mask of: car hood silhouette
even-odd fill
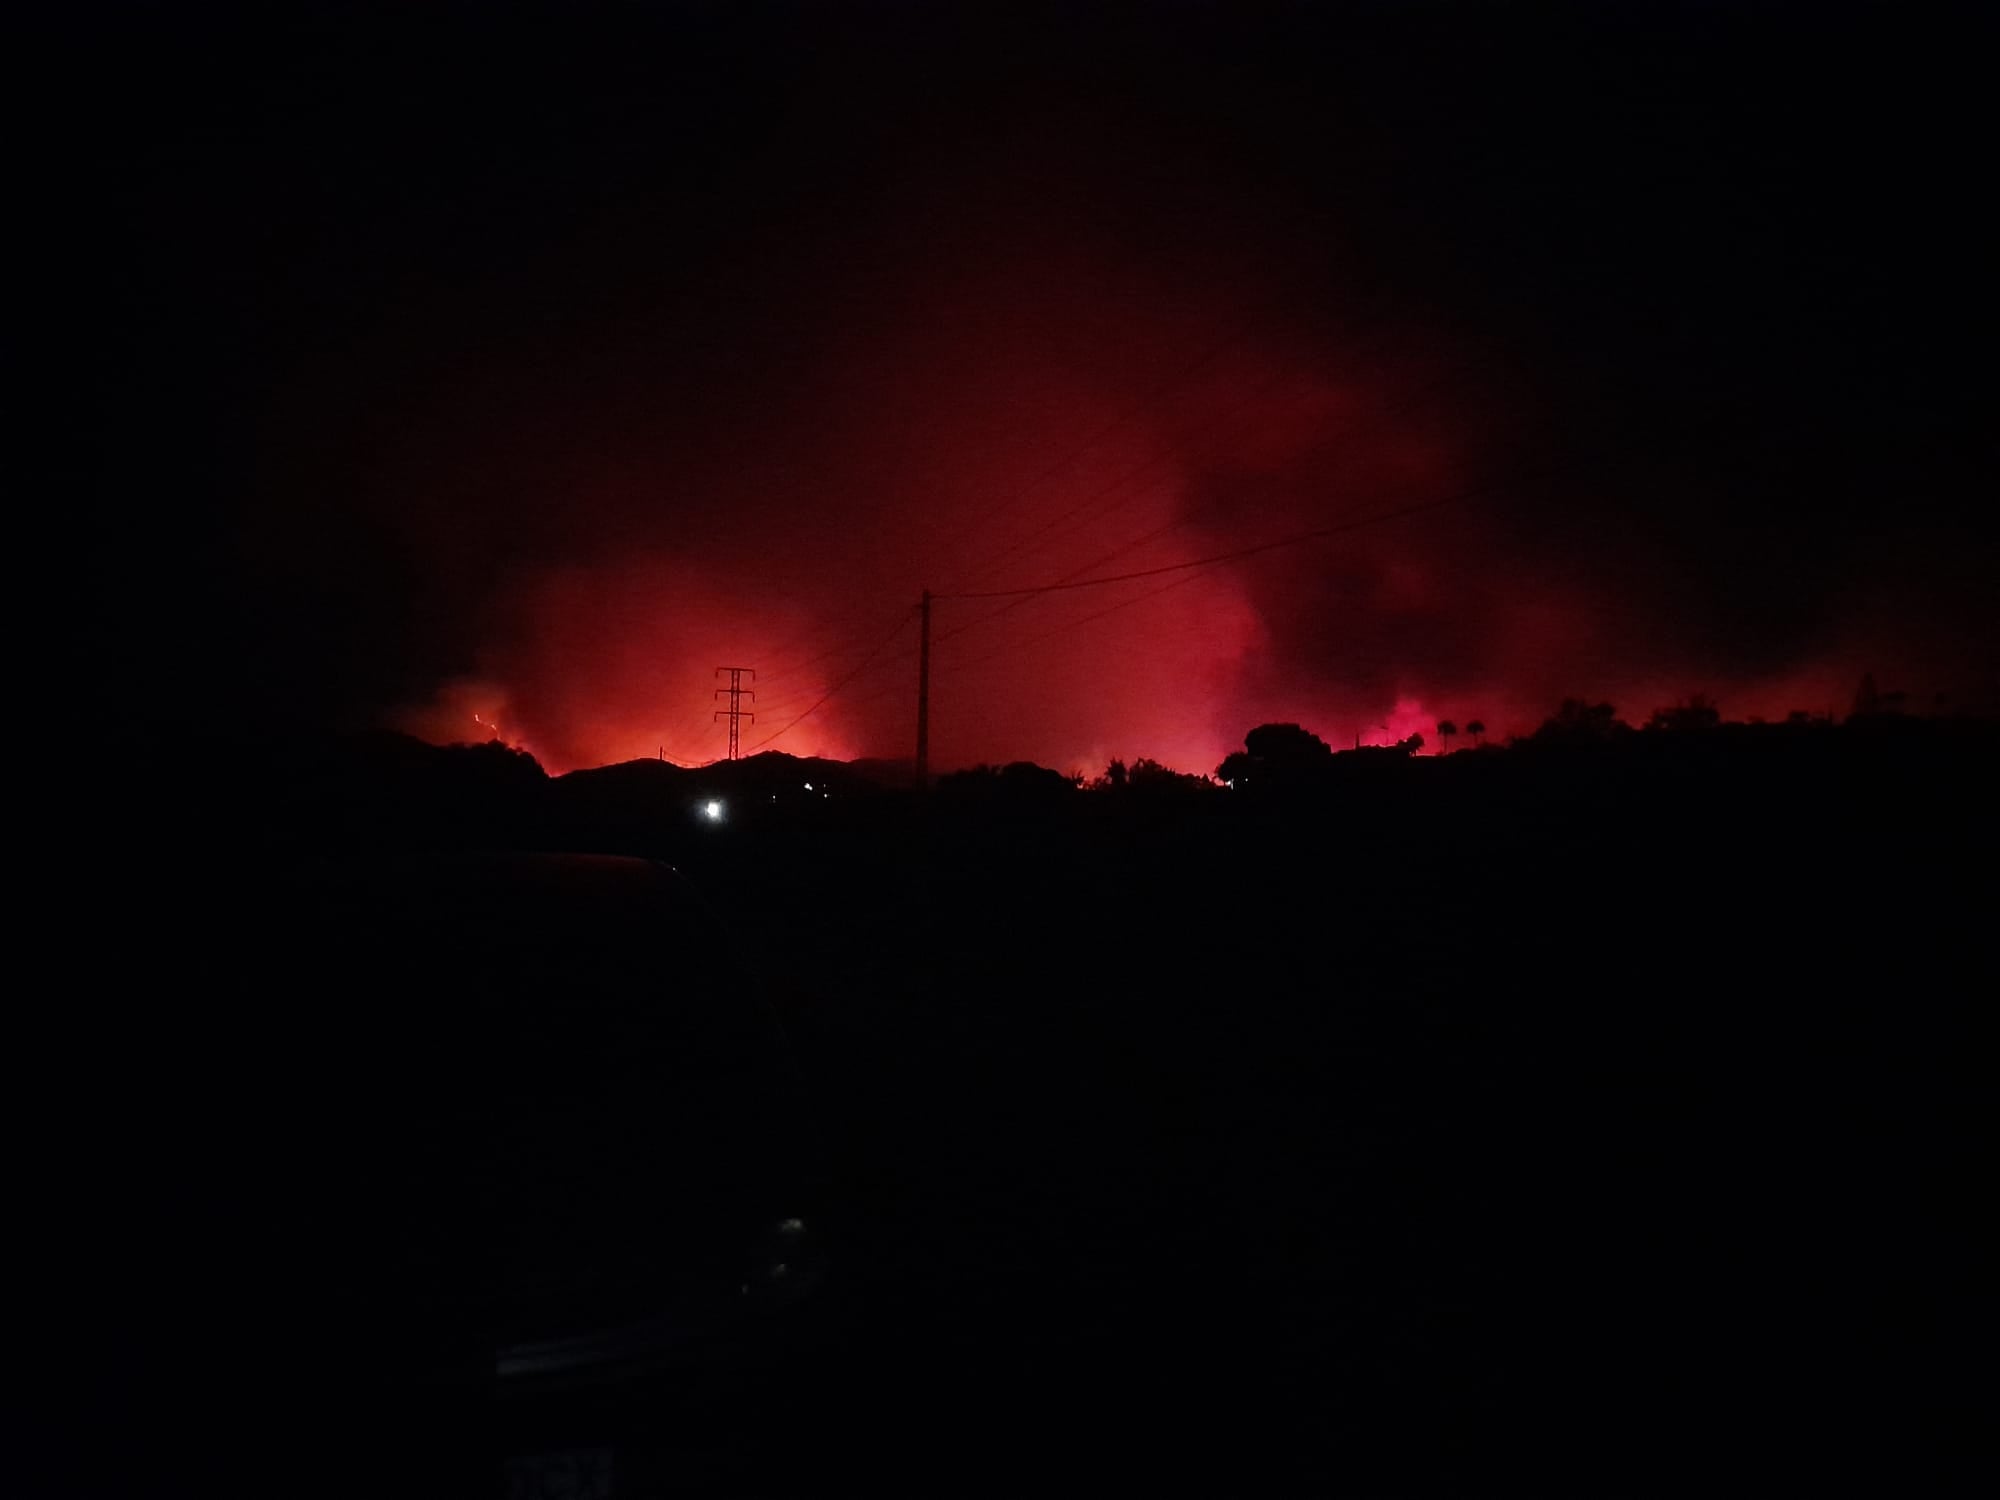
[[[499,1378],[504,1389],[543,1381],[608,1378],[636,1366],[704,1358],[785,1312],[823,1279],[807,1197],[815,1188],[796,1068],[781,1027],[744,973],[748,959],[686,880],[664,864],[624,857],[527,854],[402,856],[327,862],[304,872],[292,911],[297,989],[308,997],[310,1043],[297,1070],[320,1123],[326,1230],[358,1317],[379,1324],[390,1307],[411,1372],[425,1378]]]

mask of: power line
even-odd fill
[[[1066,521],[1100,521],[1136,498],[1136,491],[1087,518],[1079,514],[1103,499],[1117,495],[1142,476],[1169,463],[1171,455],[1156,453],[1092,490],[1077,503],[1000,552],[967,576],[975,578],[989,573],[1009,556],[1023,551],[1030,556],[1076,532],[1080,527],[1065,527]],[[1144,408],[1145,402],[1158,400],[1245,337],[1255,325],[1250,319],[1141,401],[1099,429],[1091,438],[1017,490],[1016,501],[1065,469],[1112,432],[1132,421]],[[1193,430],[1199,436],[1218,430],[1248,408],[1283,378],[1281,371],[1260,382],[1251,392]],[[781,678],[860,646],[862,637],[853,637],[796,662],[783,663],[764,672],[764,680]],[[939,643],[982,622],[974,620],[936,637]],[[773,655],[781,656],[810,633],[800,633]],[[1006,613],[1010,605],[992,613]]]
[[[929,606],[935,598],[1004,598],[1019,602],[1052,593],[1178,574],[1174,581],[1062,625],[1028,641],[960,664],[961,668],[977,665],[1009,651],[1019,651],[1193,581],[1201,570],[1464,502],[1501,490],[1544,479],[1579,466],[1575,454],[1563,460],[1545,462],[1426,501],[1270,539],[1264,542],[1181,562],[1086,579],[1063,578],[1047,584],[1008,590],[966,591],[950,594],[925,593],[923,609],[928,637]],[[925,701],[929,649],[925,649],[926,670],[920,678],[919,709],[920,764],[928,727]],[[1683,440],[1715,425],[1713,413],[1708,421],[1687,424],[1677,436]],[[1739,431],[1732,435],[1739,440],[1752,435]],[[1730,436],[1710,431],[1707,438]],[[876,693],[859,700],[865,702],[882,694]]]
[[[1060,576],[1057,582],[1066,584],[1088,570],[1120,557],[1192,520],[1219,507],[1219,500],[1177,517]],[[938,636],[940,644],[1022,606],[1043,590],[1010,592],[943,594],[937,597],[1007,597],[1009,601]],[[1423,398],[1463,374],[1462,370],[1423,382],[1380,416],[1383,421],[1404,415]],[[1336,430],[1308,448],[1303,456],[1310,457],[1354,437],[1366,429],[1349,424]],[[1252,403],[1261,391],[1277,381],[1275,376],[1256,389],[1248,399],[1229,409],[1228,416]],[[1134,498],[1130,497],[1104,510],[1095,519],[1101,520]],[[1132,473],[1140,473],[1157,462],[1156,458]]]
[[[861,672],[888,666],[915,654],[914,646],[879,660],[874,659],[881,649],[879,641],[861,659],[842,682],[850,681]],[[821,691],[817,684],[803,685],[797,690],[784,693],[776,703],[766,705],[766,712],[783,712],[793,705],[815,698]],[[828,649],[788,670],[801,671],[815,661],[854,650],[862,645],[861,639]],[[765,678],[786,675],[782,673],[766,673]],[[892,639],[897,631],[893,630],[889,633]]]
[[[823,635],[819,626],[811,626],[794,633],[781,649],[772,653],[780,658],[780,664],[764,672],[765,679],[783,678],[828,659],[861,648],[873,636],[874,628],[872,623],[861,632],[849,628],[833,644],[795,661],[782,660],[785,655]],[[852,613],[848,618],[859,620],[859,613]]]
[[[1002,506],[1017,511],[1026,497],[1077,462],[1110,435],[1142,415],[1150,403],[1156,402],[1221,356],[1251,332],[1257,319],[1253,315],[1205,350],[1188,365],[1096,429],[1086,439],[1016,489]],[[1161,461],[1158,456],[1148,459],[1085,496],[1081,501],[1001,550],[967,576],[975,579],[990,573],[1002,562],[1026,548],[1030,555],[1060,538],[1040,539],[1101,498],[1116,491]],[[861,640],[853,637],[793,663],[782,659],[815,632],[809,630],[796,633],[767,655],[779,657],[779,664],[765,672],[766,679],[785,676],[859,646]],[[1252,393],[1252,399],[1275,381],[1276,376]],[[1246,401],[1231,407],[1225,415],[1233,415]]]
[[[1335,429],[1301,452],[1293,462],[1316,459],[1331,449],[1337,449],[1375,427],[1409,416],[1425,398],[1456,383],[1470,373],[1462,366],[1422,382],[1384,410],[1367,426],[1349,424]],[[1221,509],[1226,501],[1219,499],[1181,514],[1143,534],[1112,549],[1066,575],[1065,579],[1113,561],[1201,517]]]
[[[1052,629],[1010,645],[1004,645],[973,658],[949,663],[954,670],[965,670],[1029,648],[1198,580],[1200,573],[1193,568],[1182,576],[1103,609],[1063,622]],[[907,690],[901,683],[891,683],[849,701],[855,707]],[[879,665],[888,666],[907,661],[918,655],[916,647],[912,646],[884,659]],[[954,631],[939,639],[947,639]]]
[[[1148,409],[1253,334],[1261,321],[1282,307],[1289,288],[1312,273],[1315,267],[1303,264],[1285,276],[1222,336],[1179,370],[1134,401],[1055,462],[1018,487],[1000,509],[1017,510],[1029,495],[1078,461],[1110,435],[1145,414]],[[1099,521],[1130,502],[1130,495],[1086,519],[1080,513],[1166,460],[1157,454],[1096,489],[1075,504],[1000,551],[967,575],[969,581],[991,573],[1000,563],[1024,550],[1030,556],[1080,528],[1062,528],[1073,518]],[[781,657],[780,664],[765,671],[766,679],[785,676],[859,646],[859,639],[850,639],[792,664],[781,658],[811,633],[796,634],[770,655]],[[1196,430],[1203,433],[1218,427],[1254,402],[1284,376],[1281,370],[1259,384],[1249,395],[1225,409],[1220,418],[1201,424]],[[937,637],[939,643],[981,622],[976,620]],[[1366,326],[1361,317],[1343,319],[1348,329]],[[1292,223],[1311,217],[1314,210],[1302,208]],[[939,594],[933,597],[977,597]]]
[[[1463,502],[1494,489],[1538,476],[1531,472],[1401,508],[1280,537],[1248,547],[1195,559],[1112,575],[1076,580],[1060,580],[1046,584],[1012,589],[941,594],[933,597],[948,599],[970,599],[1028,597],[1157,576],[1233,561],[1286,547],[1325,538]]]
[[[673,737],[659,741],[658,753],[673,763],[693,768],[715,763],[715,757],[698,753],[698,758],[692,760],[682,755],[665,755],[666,744],[673,744],[677,750],[686,750],[689,746],[702,744],[713,727],[712,717],[705,713],[689,721],[679,721]]]
[[[1076,462],[1114,432],[1139,418],[1152,406],[1251,335],[1262,321],[1284,307],[1290,291],[1319,268],[1304,262],[1285,275],[1217,340],[1175,373],[1137,399],[1053,465],[1016,489],[1005,508],[1016,511],[1029,494]],[[1001,550],[967,575],[968,581],[991,573],[998,565],[1074,515],[1097,496],[1090,496]],[[1315,213],[1308,206],[1286,220],[1285,233]],[[1356,326],[1360,319],[1346,319],[1348,327]]]
[[[1366,425],[1347,424],[1328,434],[1305,450],[1301,457],[1309,458],[1346,444],[1383,423],[1408,415],[1426,398],[1462,378],[1468,372],[1462,368],[1421,382]],[[1217,510],[1222,502],[1218,501],[1181,515],[1121,545],[1064,575],[1046,588],[1069,584],[1078,574],[1116,559],[1201,516]],[[1044,589],[1016,591],[991,591],[985,594],[939,595],[945,597],[1031,597]],[[981,621],[973,621],[958,629],[967,629]]]
[[[849,678],[858,676],[865,672],[876,672],[916,658],[919,652],[916,643],[858,666]],[[872,692],[859,698],[848,698],[848,702],[855,704],[869,702],[884,695],[885,691],[902,691],[901,687],[892,686],[891,688]],[[807,694],[801,693],[791,697],[790,702],[803,701]]]
[[[1135,484],[1153,471],[1169,467],[1178,455],[1161,450],[1098,487],[1011,549],[1011,553],[1026,548],[1024,555],[1030,556],[1078,534],[1120,510],[1146,492]],[[1282,379],[1282,373],[1273,373],[1216,417],[1196,427],[1193,435],[1206,436],[1251,407]],[[970,576],[975,578],[990,573],[1008,553],[1001,554]],[[1099,502],[1109,499],[1111,503],[1099,506]]]
[[[889,683],[873,691],[856,698],[848,700],[850,705],[855,707],[878,700],[891,694],[907,692],[906,686],[901,683]],[[883,665],[890,665],[908,660],[917,655],[917,649],[913,647],[884,660]]]
[[[1105,483],[969,576],[975,578],[992,572],[995,565],[1007,555],[1026,546],[1026,555],[1032,555],[1101,521],[1120,510],[1144,493],[1144,489],[1133,489],[1122,497],[1085,515],[1101,500],[1118,494],[1148,472],[1168,464],[1178,455],[1171,452],[1158,452]],[[1267,392],[1287,379],[1287,371],[1275,369],[1245,394],[1180,435],[1182,441],[1226,431],[1242,413],[1258,405]],[[1391,345],[1390,338],[1378,337],[1355,353],[1378,354]],[[1432,381],[1420,389],[1426,390],[1442,382]]]
[[[1165,584],[1148,590],[1108,607],[1069,621],[1014,645],[1000,647],[967,661],[953,663],[955,668],[962,671],[1065,635],[1081,627],[1196,581],[1201,575],[1193,569]]]
[[[1106,437],[1131,422],[1150,404],[1158,401],[1246,336],[1253,324],[1246,322],[1175,376],[1108,423],[1079,448],[1028,483],[1016,494],[1016,506],[1024,496],[1075,463]],[[974,579],[990,573],[1004,561],[1025,549],[1038,552],[1056,538],[1043,539],[1047,533],[1060,527],[1108,493],[1113,492],[1160,461],[1156,456],[1098,489],[1001,550],[967,576]],[[1254,394],[1259,394],[1279,377],[1274,376]]]
[[[968,660],[951,662],[954,671],[968,669],[1058,637],[1080,627],[1196,581],[1201,574],[1191,568],[1185,575],[1110,606],[1062,623],[1054,628],[1017,643],[1000,647]],[[901,683],[891,683],[849,701],[855,706],[877,701],[891,694],[905,692],[906,688]],[[918,654],[913,645],[885,659],[879,665],[887,666],[906,661]]]
[[[930,599],[1003,599],[1021,603],[1043,595],[1181,574],[1174,581],[1069,622],[1027,641],[960,664],[969,667],[1026,648],[1192,582],[1201,570],[1444,508],[1549,477],[1579,466],[1574,455],[1565,460],[1542,463],[1425,501],[1284,535],[1245,547],[1148,568],[1088,578],[1064,577],[1045,584],[998,590],[972,590],[928,595]],[[825,691],[810,707],[750,749],[758,750],[796,726],[870,667],[915,615],[914,609],[874,646],[856,666]],[[1689,424],[1674,436],[1683,441],[1716,424],[1711,420]],[[991,617],[990,613],[937,639],[945,640]],[[892,685],[855,701],[864,704],[897,689]],[[881,663],[887,665],[917,653],[912,647]],[[1732,435],[1710,432],[1708,440]],[[1755,434],[1733,433],[1738,440]]]
[[[1180,573],[1190,577],[1176,582],[1190,581],[1199,570],[1465,502],[1553,476],[1577,465],[1573,463],[1550,461],[1425,501],[1267,540],[1250,546],[1161,566],[1084,579],[1061,579],[1045,584],[1017,589],[938,594],[933,598],[1006,598],[1023,600],[1053,593]],[[1151,590],[1097,612],[1069,622],[1050,633],[975,659],[979,663],[1059,634],[1167,591],[1163,588]],[[1689,439],[1710,423],[1697,422],[1675,434],[1677,439]],[[1710,434],[1712,441],[1731,434]],[[1739,439],[1753,434],[1733,433]]]
[[[809,717],[864,670],[872,660],[906,628],[914,616],[914,612],[902,616],[891,631],[879,641],[853,669],[831,686],[805,710],[770,735],[750,746],[744,753],[753,753],[785,734]]]

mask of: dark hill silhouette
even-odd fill
[[[435,745],[397,732],[373,731],[354,734],[299,732],[260,741],[239,741],[197,756],[184,746],[174,774],[161,784],[173,787],[175,817],[199,837],[248,848],[314,849],[396,844],[405,846],[532,845],[540,840],[551,782],[532,754],[500,743]]]
[[[662,794],[696,786],[705,774],[704,769],[683,767],[672,762],[651,758],[644,758],[567,772],[556,780],[573,791],[587,787],[594,793],[601,791],[635,795]]]
[[[892,758],[865,757],[844,763],[851,774],[869,781],[884,789],[900,791],[912,787],[915,777],[915,763],[913,758]]]
[[[1073,804],[1079,787],[1073,778],[1058,771],[1029,762],[1014,762],[999,768],[983,765],[947,774],[936,781],[935,793],[939,804],[955,811],[983,811],[997,814],[1034,809],[1059,808]]]
[[[849,763],[816,757],[798,757],[779,751],[766,751],[735,762],[722,762],[708,769],[718,774],[716,784],[730,793],[764,802],[776,796],[781,802],[795,797],[827,800],[878,795],[884,788],[874,777],[859,772]]]
[[[677,859],[706,846],[719,828],[819,825],[850,816],[853,804],[870,802],[887,794],[879,782],[842,762],[771,751],[693,769],[650,758],[568,773],[552,784],[552,801],[572,846],[601,852],[648,853]]]
[[[814,757],[796,757],[782,752],[768,751],[734,761],[720,761],[692,769],[652,757],[570,772],[557,780],[575,799],[592,802],[629,796],[643,801],[680,797],[792,798],[794,794],[829,795],[870,795],[882,789],[871,776],[859,774],[847,763]]]
[[[1303,726],[1253,730],[1242,753],[1304,774],[1166,797],[1081,792],[1060,772],[1026,763],[943,776],[928,800],[900,790],[840,795],[841,766],[777,755],[695,771],[647,760],[548,779],[515,752],[377,737],[239,747],[189,801],[207,819],[227,796],[263,844],[213,837],[192,847],[236,880],[174,881],[148,903],[129,990],[155,1018],[127,1070],[152,1134],[198,1103],[226,1121],[217,1139],[258,1138],[259,1116],[241,1101],[240,1037],[258,1040],[261,1077],[319,1056],[290,993],[325,976],[272,942],[257,905],[273,851],[314,856],[355,842],[477,840],[666,858],[742,936],[727,953],[780,1003],[834,1159],[844,1322],[782,1384],[752,1386],[728,1439],[754,1442],[778,1412],[817,1446],[871,1440],[863,1407],[971,1446],[1028,1381],[1093,1420],[1107,1370],[1145,1414],[1236,1434],[1348,1412],[1340,1464],[1387,1456],[1400,1494],[1477,1491],[1509,1450],[1536,1473],[1554,1442],[1610,1490],[1651,1488],[1658,1455],[1697,1439],[1718,1462],[1724,1445],[1686,1417],[1770,1438],[1788,1464],[1835,1420],[1906,1464],[1942,1431],[1971,1431],[1962,1320],[1984,1267],[1967,1249],[1978,1197],[1985,997],[1998,985],[1987,908],[2000,728],[1923,716],[1597,733],[1617,715],[1582,704],[1580,730],[1436,758],[1385,748],[1335,754]],[[634,989],[665,1005],[695,981],[668,943],[633,969]],[[673,1464],[691,1418],[651,1390],[633,1400]],[[172,1174],[205,1157],[160,1149],[160,1223],[186,1209]],[[195,1005],[156,1005],[159,972],[201,977]],[[661,1189],[638,1164],[632,1192]]]
[[[183,760],[170,807],[184,824],[258,847],[552,847],[679,857],[713,843],[706,804],[720,802],[730,829],[855,826],[855,835],[905,819],[914,806],[901,762],[850,763],[771,752],[696,769],[648,758],[549,778],[530,754],[497,743],[438,746],[393,732],[298,736]],[[1181,802],[1211,800],[1224,816],[1247,799],[1279,806],[1302,795],[1343,799],[1360,789],[1409,788],[1411,797],[1459,795],[1458,787],[1541,789],[1544,762],[1558,762],[1586,788],[1603,780],[1671,767],[1713,778],[1719,806],[1751,783],[1799,789],[1824,786],[1841,771],[1876,782],[1920,763],[1970,777],[1980,755],[1993,753],[1994,725],[1971,718],[1869,712],[1840,723],[1805,713],[1772,725],[1725,722],[1699,699],[1635,731],[1624,725],[1611,704],[1571,700],[1537,732],[1504,748],[1490,743],[1472,755],[1413,756],[1413,742],[1337,752],[1299,724],[1258,725],[1218,770],[1223,785],[1176,773],[1144,757],[1099,779],[1082,803],[1142,804],[1170,821]],[[962,817],[997,816],[1030,808],[1065,816],[1078,813],[1077,781],[1061,772],[1026,763],[969,768],[937,778],[932,804]],[[1405,813],[1427,822],[1439,813],[1418,800]]]

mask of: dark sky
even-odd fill
[[[80,64],[59,152],[94,225],[85,328],[105,552],[85,569],[150,710],[193,733],[374,722],[444,739],[485,736],[476,714],[560,769],[641,755],[711,758],[710,668],[759,667],[758,743],[851,674],[825,705],[772,743],[802,753],[908,755],[914,738],[912,628],[860,665],[928,588],[959,593],[1141,570],[1410,508],[1414,513],[1238,563],[1027,599],[938,602],[934,759],[1038,759],[1067,769],[1143,753],[1205,771],[1257,721],[1296,718],[1341,744],[1479,716],[1496,732],[1529,728],[1570,694],[1612,698],[1630,718],[1701,691],[1734,716],[1846,706],[1863,671],[1921,701],[1996,707],[1988,468],[1973,427],[1984,301],[1982,116],[1970,5],[1157,5],[764,5],[100,7],[61,38]]]

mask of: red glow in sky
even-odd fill
[[[471,714],[499,724],[555,771],[658,755],[698,764],[723,753],[714,667],[740,664],[758,669],[742,745],[838,758],[910,756],[915,744],[916,596],[933,587],[932,757],[938,767],[1023,759],[1092,772],[1117,755],[1207,772],[1259,721],[1300,721],[1340,747],[1434,735],[1439,718],[1482,719],[1493,737],[1529,731],[1566,696],[1612,699],[1631,718],[1703,691],[1740,717],[1845,701],[1847,666],[1799,664],[1765,675],[1707,673],[1657,642],[1636,659],[1619,589],[1520,545],[1521,518],[1504,492],[1234,564],[1016,600],[951,595],[1144,570],[1452,495],[1506,462],[1483,406],[1493,376],[1433,338],[1399,335],[1397,358],[1332,343],[1294,344],[1229,299],[1169,298],[1167,318],[1079,300],[1080,271],[1031,292],[1012,271],[914,289],[901,327],[824,357],[777,428],[680,454],[637,421],[614,442],[569,451],[539,471],[569,559],[515,564],[504,586],[479,596],[478,664],[399,720],[429,738],[459,738]]]
[[[1795,581],[1748,556],[1730,509],[1802,481],[1738,474],[1688,441],[1620,446],[1578,421],[1578,390],[1551,385],[1520,343],[1383,286],[1342,259],[1350,225],[1328,211],[1302,232],[1295,202],[1243,166],[1201,171],[1214,142],[1168,174],[1161,141],[1092,99],[955,122],[949,148],[920,134],[872,143],[873,171],[836,192],[814,174],[778,231],[683,282],[626,274],[602,297],[575,254],[563,319],[480,322],[478,356],[411,361],[384,395],[370,478],[382,525],[423,571],[426,609],[452,613],[456,663],[396,718],[425,735],[458,737],[471,712],[500,721],[554,771],[658,754],[698,763],[723,753],[713,668],[757,668],[745,745],[836,757],[909,758],[915,746],[915,603],[936,590],[931,748],[935,767],[1030,759],[1070,771],[1143,755],[1206,772],[1260,721],[1300,721],[1339,746],[1435,733],[1437,719],[1483,719],[1494,737],[1531,730],[1567,696],[1612,700],[1632,720],[1699,691],[1741,716],[1844,703],[1863,670],[1896,677],[1922,650],[1867,622],[1862,602]],[[951,596],[1143,570],[1457,497],[1460,502],[1230,565],[1012,601]],[[546,295],[549,272],[533,267],[523,294]]]
[[[749,747],[906,759],[915,747],[913,607],[936,590],[933,764],[1025,759],[1090,771],[1115,754],[1208,770],[1259,721],[1300,721],[1340,746],[1481,718],[1495,736],[1531,729],[1569,696],[1614,701],[1629,720],[1699,692],[1734,716],[1841,709],[1864,673],[1914,702],[1996,709],[1990,547],[1971,289],[1987,286],[1971,218],[1971,89],[1925,88],[1898,113],[1855,111],[1843,68],[1795,66],[1799,22],[1514,16],[1486,7],[822,7],[664,6],[449,41],[418,23],[278,18],[254,68],[172,26],[164,97],[133,113],[115,278],[133,348],[96,362],[128,430],[94,448],[111,490],[144,503],[161,555],[119,575],[173,713],[203,736],[391,723],[440,740],[499,734],[558,770],[662,753],[696,763],[722,752],[713,667],[758,669]],[[1208,570],[1007,601],[952,596],[1136,571],[1427,505],[1403,518]],[[1813,22],[1870,67],[1893,28]],[[1933,67],[1929,31],[1902,36]]]

